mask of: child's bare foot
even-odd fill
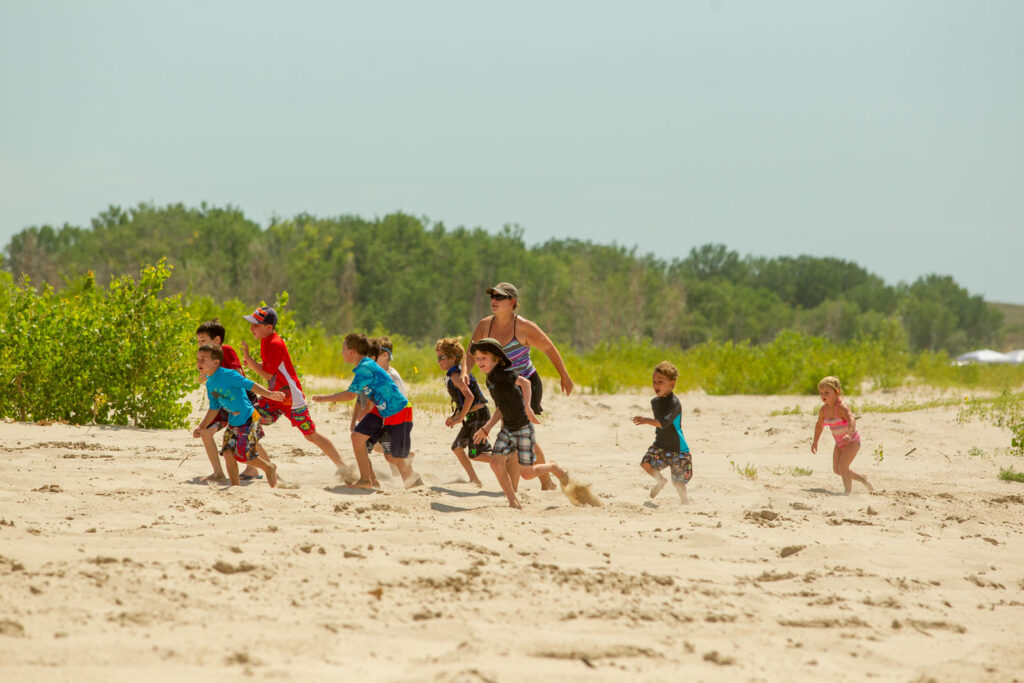
[[[405,487],[408,489],[424,485],[422,478],[419,474],[413,474],[409,479],[404,481]]]
[[[200,481],[208,483],[217,483],[221,484],[225,483],[229,483],[229,479],[222,473],[214,473],[201,479]]]
[[[481,480],[478,478],[473,478],[472,480],[471,478],[469,483],[481,489],[483,485]]]
[[[379,489],[381,488],[379,481],[376,477],[372,477],[370,481],[371,481],[372,488]]]
[[[522,506],[520,502],[517,498],[514,498],[509,500],[509,507],[515,509],[522,509]]]
[[[271,488],[275,488],[278,483],[277,469],[278,469],[277,465],[271,462],[266,469],[268,483]]]
[[[543,475],[540,477],[541,490],[557,490],[558,487],[549,475]]]
[[[358,470],[353,464],[343,464],[337,468],[337,476],[342,483],[347,485],[359,480]]]
[[[869,492],[873,492],[875,490],[873,486],[865,479],[864,479],[863,483]]]
[[[362,489],[367,489],[371,490],[375,488],[372,481],[367,479],[359,479],[346,485],[347,488]]]
[[[660,477],[650,491],[650,498],[653,499],[658,495],[667,483],[667,479],[664,477]]]
[[[552,470],[555,475],[558,479],[562,486],[566,486],[569,482],[569,476],[567,471],[562,468],[555,462],[548,463],[552,466]]]

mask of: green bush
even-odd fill
[[[0,415],[23,420],[65,421],[71,423],[132,424],[143,427],[167,428],[183,426],[191,408],[180,400],[195,383],[194,358],[188,338],[193,330],[179,299],[158,297],[171,269],[162,261],[155,266],[142,267],[138,281],[126,276],[113,279],[107,288],[98,288],[91,274],[79,278],[58,295],[50,286],[37,293],[29,281],[3,285],[0,309],[0,405]]]

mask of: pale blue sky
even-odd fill
[[[855,261],[893,283],[937,271],[993,301],[1024,302],[1020,264],[1024,240],[1024,3],[1015,0],[614,2],[578,1],[288,2],[0,0],[0,244],[26,225],[85,224],[109,204],[132,206],[140,201],[233,204],[264,226],[272,216],[357,214],[369,218],[398,210],[454,225],[495,229],[518,222],[530,243],[567,236],[638,246],[670,259],[710,241],[753,255],[831,255]]]

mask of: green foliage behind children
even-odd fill
[[[3,285],[0,302],[0,415],[23,420],[52,420],[72,423],[131,424],[143,427],[169,428],[183,425],[191,408],[180,400],[195,383],[190,343],[194,328],[190,319],[183,314],[179,297],[163,298],[158,296],[171,270],[163,260],[155,266],[142,267],[138,280],[125,276],[114,278],[106,289],[98,287],[91,273],[72,282],[60,295],[48,286],[38,293],[28,281]]]

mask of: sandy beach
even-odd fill
[[[187,432],[3,422],[0,433],[4,464],[0,498],[0,681],[339,680],[425,681],[810,680],[951,681],[1024,679],[1024,538],[1024,485],[997,480],[1000,467],[1024,466],[1006,453],[1009,433],[983,422],[957,423],[955,407],[859,416],[864,445],[853,466],[877,487],[843,497],[841,480],[831,472],[831,438],[825,434],[818,455],[809,453],[817,396],[713,397],[695,393],[679,395],[695,470],[686,507],[668,486],[653,503],[639,461],[653,438],[653,428],[633,426],[632,415],[650,415],[650,393],[558,396],[550,385],[538,434],[546,452],[601,497],[603,508],[575,508],[561,493],[522,483],[523,511],[510,510],[487,466],[477,466],[485,488],[470,486],[449,448],[452,437],[438,408],[417,411],[412,441],[426,486],[402,491],[379,455],[373,458],[386,490],[372,494],[341,488],[329,461],[283,420],[268,428],[265,444],[289,488],[270,489],[263,481],[225,490],[200,482],[210,469],[200,442]],[[312,417],[349,461],[348,407],[316,406]],[[853,398],[893,403],[929,397],[920,390]],[[801,415],[770,415],[798,404]],[[749,466],[758,472],[753,480],[736,471]]]

